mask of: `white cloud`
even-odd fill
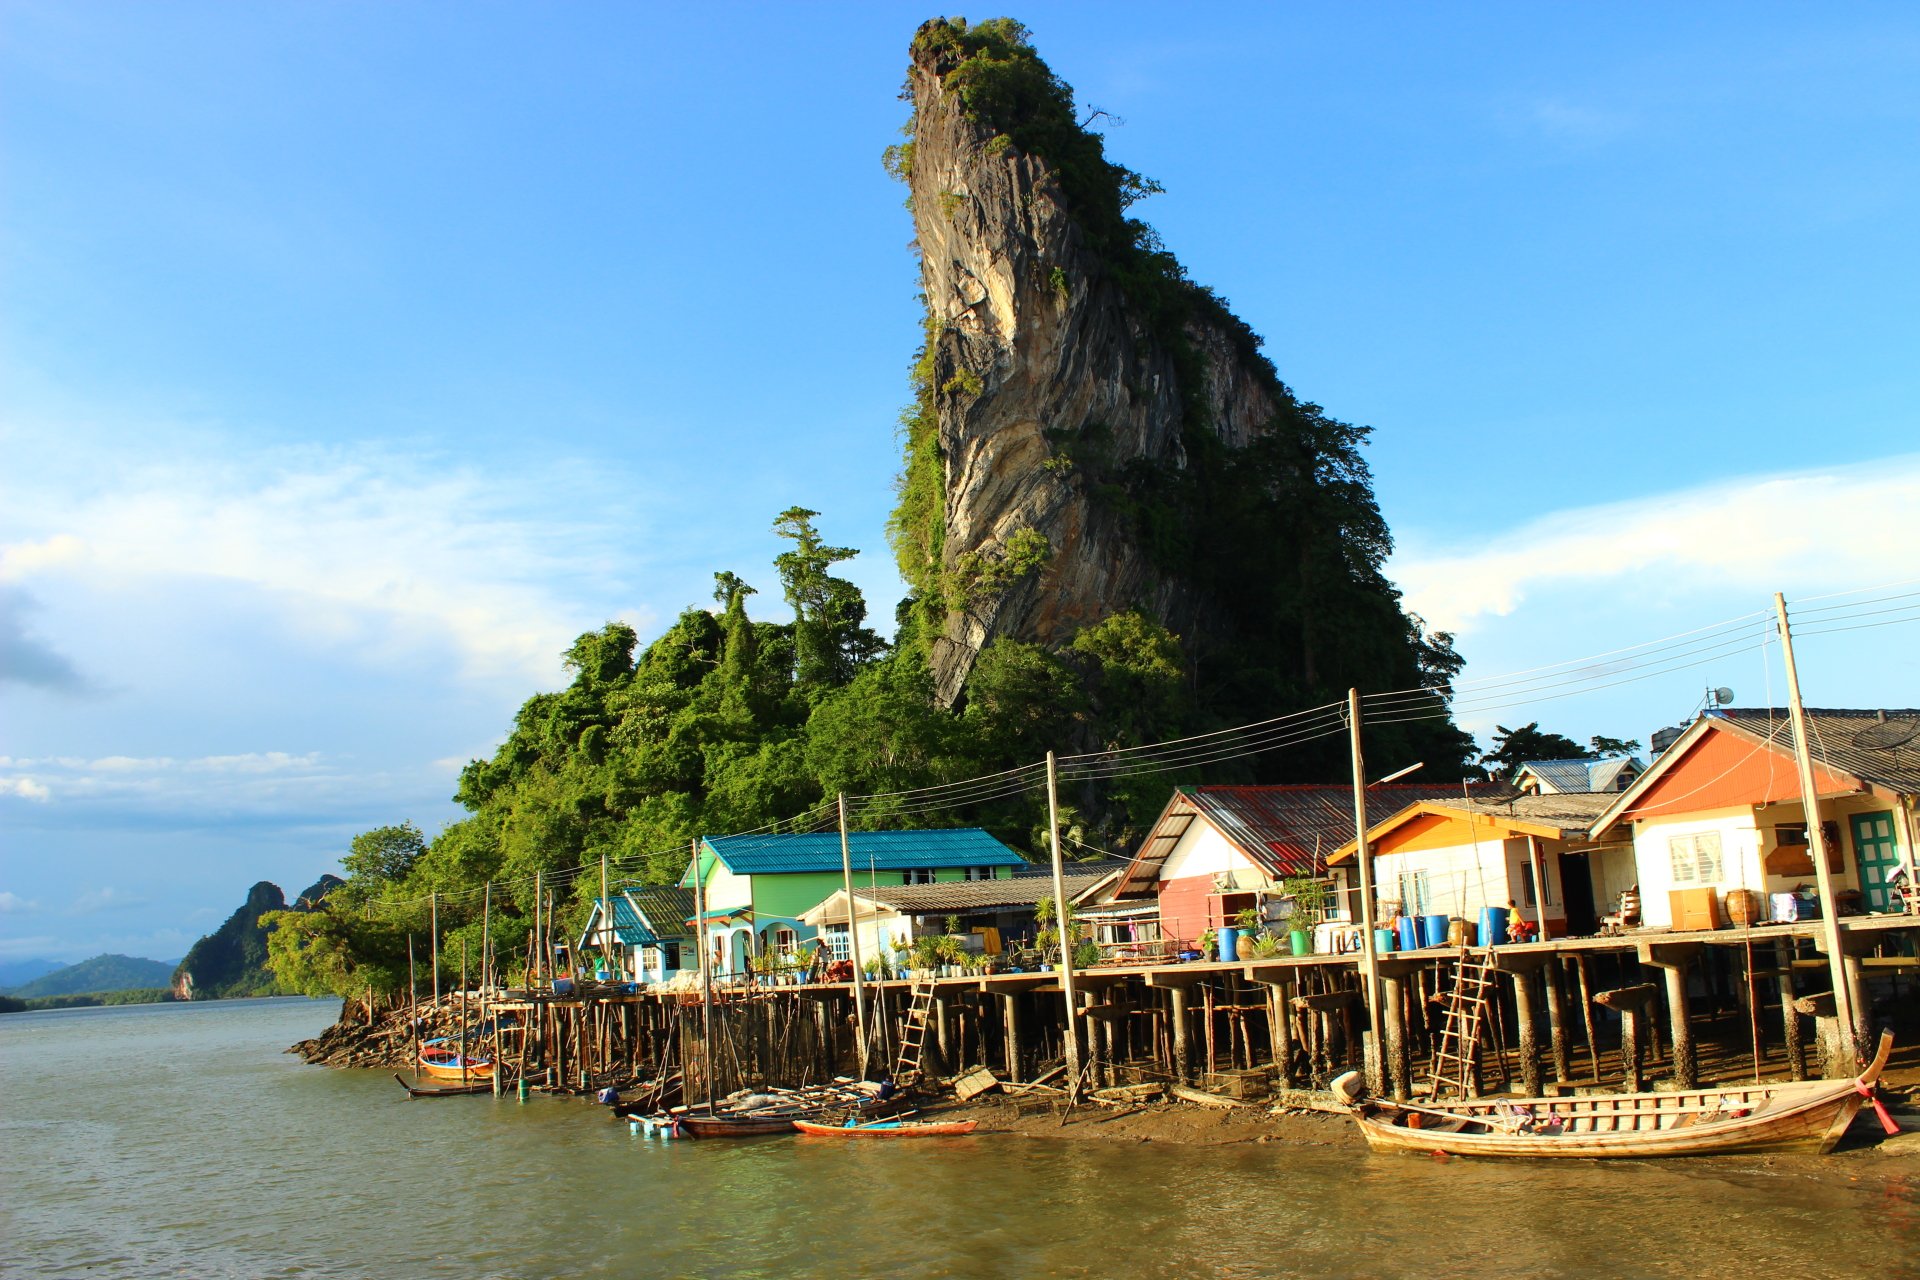
[[[38,901],[23,898],[9,891],[0,891],[0,914],[19,914],[38,910],[40,905]]]
[[[148,899],[128,894],[111,886],[107,886],[99,889],[83,891],[75,900],[71,908],[73,914],[90,914],[103,911],[132,909],[145,905]]]
[[[51,797],[51,791],[47,786],[29,777],[0,778],[0,793],[38,802],[47,802]]]
[[[1911,577],[1916,570],[1915,548],[1920,546],[1920,454],[1846,467],[1734,479],[1660,495],[1554,513],[1519,525],[1478,548],[1440,549],[1407,537],[1388,570],[1406,594],[1406,605],[1435,628],[1468,634],[1488,619],[1511,615],[1532,592],[1567,585],[1666,595],[1693,589],[1741,590],[1754,595],[1756,608],[1772,590],[1817,583],[1828,591]]]
[[[605,598],[633,553],[617,543],[634,532],[608,477],[566,470],[490,475],[440,459],[378,450],[287,449],[249,452],[230,440],[181,445],[167,460],[101,467],[97,459],[114,451],[88,447],[84,460],[55,433],[40,433],[16,461],[0,553],[0,584],[78,579],[109,588],[132,581],[214,580],[250,588],[310,643],[352,647],[379,658],[391,649],[450,651],[469,675],[550,683],[559,673],[559,655],[583,626],[614,611]]]

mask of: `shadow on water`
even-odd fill
[[[580,1102],[471,1098],[409,1102],[386,1074],[309,1069],[279,1050],[330,1020],[333,1003],[282,1000],[74,1011],[0,1018],[0,1074],[8,1089],[0,1133],[10,1172],[0,1211],[0,1271],[28,1276],[894,1276],[898,1275],[1365,1276],[1897,1276],[1920,1275],[1920,1182],[1897,1157],[1530,1165],[1370,1156],[1351,1148],[1269,1144],[1206,1148],[976,1137],[905,1144],[790,1138],[704,1143],[647,1140]]]

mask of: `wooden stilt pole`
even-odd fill
[[[1064,887],[1063,855],[1061,850],[1055,753],[1048,751],[1046,765],[1052,869],[1057,928],[1060,936],[1061,963],[1059,969],[1062,984],[1065,1021],[1063,1040],[1068,1105],[1072,1105],[1078,1098],[1081,1085],[1081,1058],[1074,974],[1074,940],[1068,900]]]
[[[434,1005],[437,1015],[440,999],[438,948],[439,938],[437,920],[437,891],[430,895],[431,961],[433,985],[433,997]]]

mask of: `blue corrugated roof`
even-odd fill
[[[687,935],[686,920],[691,914],[693,898],[690,891],[675,887],[651,886],[634,886],[615,891],[613,898],[614,933],[620,942],[628,946],[648,946]],[[597,900],[595,910],[590,917],[582,943],[598,929],[599,905]]]
[[[982,829],[851,832],[848,838],[851,861],[856,869],[906,870],[916,868],[947,868],[1021,866],[1026,860]],[[837,871],[841,869],[840,838],[837,832],[703,837],[703,841],[735,874],[772,874]]]

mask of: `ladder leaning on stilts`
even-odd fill
[[[1456,1097],[1465,1098],[1477,1093],[1476,1068],[1486,1006],[1493,988],[1494,974],[1490,964],[1483,964],[1463,947],[1456,962],[1454,985],[1445,998],[1445,1021],[1433,1055],[1431,1078],[1434,1097],[1440,1097],[1443,1089],[1451,1089]]]
[[[924,1045],[930,1024],[933,1002],[934,987],[932,981],[923,979],[914,983],[908,1008],[905,1015],[898,1054],[893,1073],[895,1084],[904,1087],[920,1075]]]

